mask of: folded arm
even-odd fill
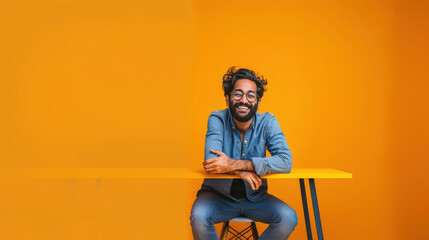
[[[231,159],[222,152],[221,151],[213,150],[212,148],[211,152],[219,156],[209,159],[204,162],[204,166],[205,170],[209,173],[222,173],[235,172],[239,170],[247,171],[251,171],[254,172],[255,170],[253,164],[250,160],[232,159]]]
[[[223,150],[223,130],[224,124],[221,118],[214,114],[209,116],[207,128],[207,132],[205,142],[205,160],[203,163],[205,169],[207,173],[221,173],[237,175],[242,179],[247,181],[253,190],[257,190],[262,184],[262,179],[255,173],[255,169],[252,162],[249,160],[231,159],[219,150]]]
[[[282,131],[276,118],[274,116],[268,125],[267,134],[267,148],[272,156],[268,157],[251,157],[251,160],[256,172],[259,176],[263,176],[267,174],[276,173],[290,173],[292,166],[292,156],[284,135]]]

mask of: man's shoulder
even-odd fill
[[[229,109],[226,109],[222,110],[218,110],[211,112],[210,116],[216,116],[220,118],[225,119],[227,118],[228,110]]]
[[[273,114],[269,112],[264,112],[266,113],[256,113],[257,118],[259,123],[263,124],[267,124],[274,118],[275,118]]]

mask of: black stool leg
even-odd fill
[[[231,238],[236,239],[241,239],[241,237],[243,237],[247,239],[249,239],[251,236],[254,240],[258,240],[259,238],[258,231],[257,233],[257,228],[255,222],[251,222],[250,226],[248,227],[244,230],[240,232],[236,231],[235,229],[230,227],[229,223],[229,221],[227,221],[223,223],[223,226],[221,231],[220,240],[227,240],[227,236],[229,232],[231,232],[234,236]],[[249,238],[244,236],[243,234],[245,234],[249,231],[252,231],[252,234]],[[230,231],[230,228],[235,232],[234,234],[232,231]]]
[[[259,237],[256,226],[255,222],[251,222],[252,234],[254,240],[260,239],[259,238]]]
[[[227,239],[227,235],[229,230],[229,221],[225,221],[227,222],[224,222],[221,233],[221,237],[220,240],[225,240]]]

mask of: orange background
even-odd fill
[[[201,166],[207,118],[211,111],[225,108],[220,79],[229,66],[236,65],[253,69],[268,78],[268,91],[262,100],[260,112],[271,112],[277,117],[289,143],[294,159],[294,167],[322,167],[335,168],[353,173],[353,180],[319,180],[317,186],[325,239],[421,239],[428,235],[427,220],[429,216],[426,172],[429,158],[428,142],[429,130],[428,107],[429,5],[427,1],[180,1],[84,0],[22,1],[0,1],[0,173],[4,176],[13,169],[28,167],[51,168],[139,168],[148,167],[197,168]],[[94,180],[26,180],[3,176],[0,180],[0,239],[191,239],[189,213],[201,180],[103,180],[97,185]],[[270,191],[296,209],[299,215],[299,224],[290,239],[305,239],[305,230],[298,180],[271,180]],[[261,232],[266,225],[257,226]]]

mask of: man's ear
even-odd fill
[[[225,95],[226,106],[229,107],[229,95]]]
[[[258,103],[258,107],[257,109],[258,111],[261,103],[261,98],[259,98]]]

